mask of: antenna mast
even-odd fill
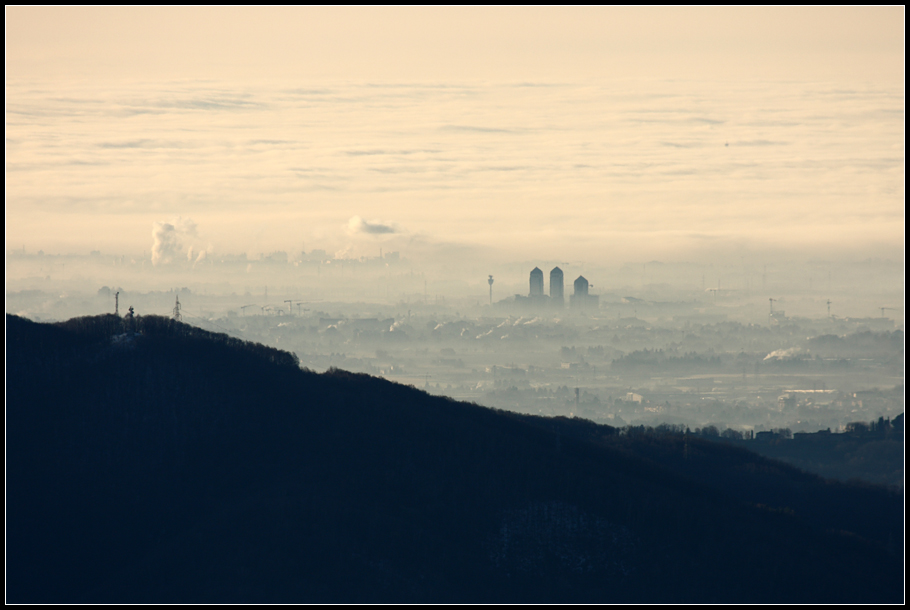
[[[181,315],[180,311],[181,309],[181,305],[179,301],[179,294],[176,298],[176,303],[173,312],[173,319],[178,322],[181,321]]]
[[[115,316],[119,316],[119,292],[118,290],[115,294]]]

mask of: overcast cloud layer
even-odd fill
[[[757,252],[801,253],[812,257],[901,256],[904,232],[904,90],[902,78],[880,77],[883,56],[893,63],[893,49],[875,48],[850,55],[854,63],[871,62],[867,80],[855,66],[843,74],[820,70],[818,79],[780,67],[780,54],[797,31],[768,31],[779,39],[763,57],[759,42],[747,49],[728,41],[743,62],[743,74],[687,69],[674,78],[664,70],[620,71],[622,78],[589,78],[567,67],[565,80],[550,66],[536,80],[532,69],[482,71],[486,78],[474,80],[452,65],[432,77],[414,64],[414,79],[387,71],[376,81],[362,75],[362,62],[373,55],[395,59],[403,50],[392,45],[334,57],[334,79],[312,69],[262,68],[272,76],[267,82],[229,73],[212,58],[214,78],[204,78],[199,57],[188,60],[196,76],[165,77],[169,63],[153,63],[154,35],[145,46],[121,39],[124,48],[147,59],[128,80],[114,55],[95,72],[69,77],[52,68],[65,54],[49,42],[45,59],[26,42],[14,25],[7,28],[11,75],[6,80],[6,232],[8,244],[52,251],[150,251],[149,228],[169,217],[192,218],[219,252],[326,249],[356,254],[373,253],[383,240],[410,238],[498,249],[502,258],[685,259]],[[633,63],[678,62],[680,53],[728,65],[720,38],[701,49],[593,49],[594,56]],[[843,62],[834,42],[809,37],[817,46],[792,56],[793,63],[827,65],[819,53]],[[37,13],[12,13],[26,31]],[[521,51],[514,34],[499,60]],[[556,54],[584,57],[584,49],[557,48]],[[75,39],[70,43],[77,57],[89,47]],[[117,41],[102,37],[99,48],[116,48]],[[748,69],[747,56],[764,69]]]

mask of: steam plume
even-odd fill
[[[178,218],[171,222],[154,222],[152,234],[153,240],[151,252],[152,264],[156,266],[173,262],[177,257],[182,248],[181,241],[187,238],[196,236],[196,223],[190,219]],[[192,247],[191,245],[187,255],[189,260],[192,260]]]

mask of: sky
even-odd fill
[[[6,7],[6,247],[75,254],[92,250],[154,257],[154,246],[169,238],[189,255],[324,249],[339,256],[375,255],[382,248],[419,256],[603,261],[708,260],[727,257],[839,259],[903,258],[904,233],[904,7],[640,8],[201,8]]]

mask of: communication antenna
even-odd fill
[[[488,281],[489,287],[489,300],[491,306],[492,304],[492,288],[494,281],[493,276],[489,275]]]
[[[832,303],[829,298],[826,302],[827,306],[828,317],[831,318],[830,307]]]
[[[179,301],[179,294],[176,298],[175,306],[173,312],[173,319],[178,322],[181,321],[181,305]]]
[[[115,294],[115,316],[119,316],[119,292],[118,290]]]

